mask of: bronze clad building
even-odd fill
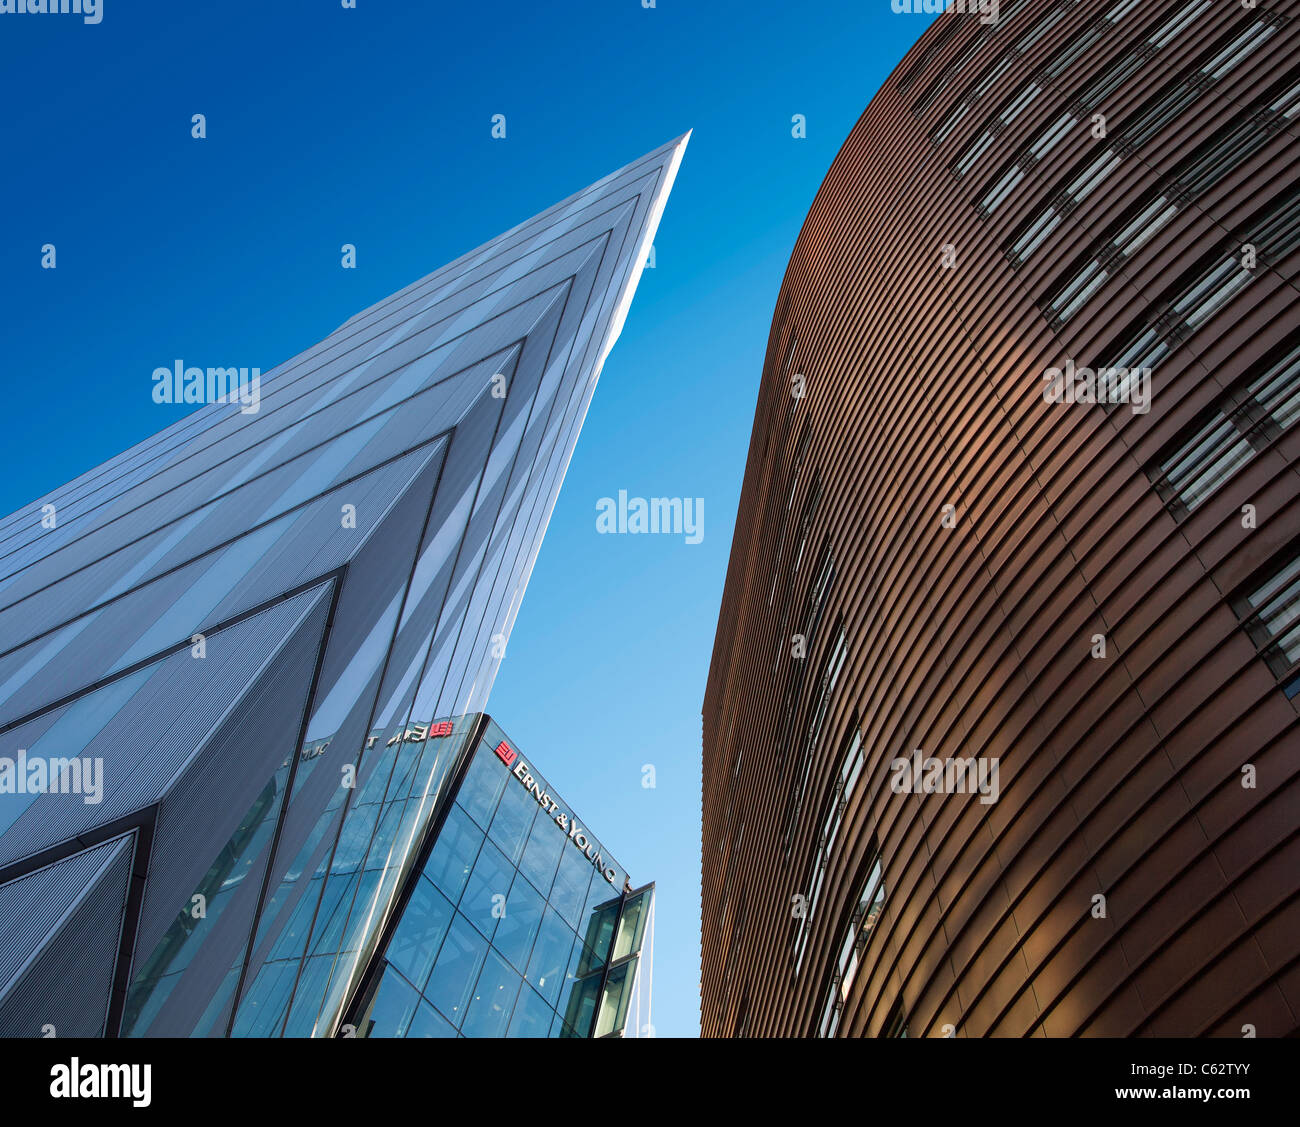
[[[874,98],[833,164],[797,241],[775,311],[704,705],[702,1030],[705,1036],[1282,1036],[1300,1029],[1300,294],[1300,3],[1281,0],[1002,0],[996,22],[951,12],[938,17]]]

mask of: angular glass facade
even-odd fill
[[[420,867],[404,891],[404,903],[344,1027],[349,1035],[379,1037],[578,1037],[637,1035],[635,998],[644,941],[653,912],[653,886],[633,890],[624,871],[491,719],[484,718],[466,759],[465,770]]]
[[[215,402],[0,522],[0,1035],[261,1036],[331,1036],[338,1032],[443,809],[472,733],[465,718],[418,736],[421,716],[463,717],[483,709],[598,377],[626,315],[687,139],[679,138],[351,319],[322,342],[263,376],[258,403]],[[455,930],[472,963],[475,937]]]

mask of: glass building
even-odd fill
[[[0,522],[0,1036],[334,1036],[355,1030],[417,1033],[441,1021],[457,1031],[621,1031],[639,915],[649,900],[624,898],[626,877],[601,850],[617,878],[583,885],[561,849],[547,883],[536,846],[503,839],[510,814],[484,812],[479,767],[458,806],[459,771],[483,737],[482,712],[600,371],[620,331],[687,141],[680,137],[347,321],[324,341],[261,377],[260,397],[222,397]],[[462,888],[434,866],[459,864],[429,844],[467,850],[473,824],[482,838]],[[400,1019],[399,975],[424,994],[407,1022]],[[482,918],[478,895],[505,896],[503,916]],[[201,395],[205,372],[177,364],[177,376]],[[557,916],[576,938],[559,968]],[[411,943],[431,959],[427,976],[406,955]],[[460,717],[411,738],[424,717]],[[542,912],[523,966],[528,917]],[[485,875],[498,853],[523,875],[504,869]],[[485,1011],[474,991],[493,990]]]
[[[491,719],[477,715],[459,718],[448,752],[459,743],[463,773],[404,891],[401,905],[346,1016],[344,1032],[358,1036],[573,1037],[635,1035],[649,1022],[650,936],[653,932],[653,886],[632,890],[627,874]],[[643,983],[638,973],[644,946],[647,965]]]

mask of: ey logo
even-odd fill
[[[517,757],[517,752],[508,745],[504,740],[495,749],[497,755],[507,767],[511,766]]]

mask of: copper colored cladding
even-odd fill
[[[816,1035],[829,999],[873,838],[879,842],[886,896],[839,1013],[838,1036],[1022,1036],[1285,1035],[1300,1027],[1300,701],[1284,691],[1297,672],[1270,664],[1242,624],[1241,600],[1300,538],[1300,426],[1259,435],[1246,460],[1190,513],[1168,507],[1146,471],[1234,386],[1298,339],[1300,114],[1287,116],[1287,94],[1300,86],[1300,3],[1260,0],[1255,10],[1216,0],[1178,27],[1197,2],[1003,0],[997,26],[950,12],[937,18],[871,102],[829,171],[791,256],[769,342],[704,706],[702,1031],[707,1036]],[[1112,362],[1149,319],[1171,347],[1154,368],[1152,409],[1044,402],[1045,369]],[[926,756],[997,758],[1001,796],[893,794],[888,764],[920,748]],[[842,815],[797,975],[794,896],[811,896],[821,832],[854,726],[861,730],[866,767]],[[1213,314],[1179,300],[1196,279],[1252,239],[1273,248]],[[1109,265],[1107,278],[1064,320],[1047,314],[1092,254]],[[806,660],[790,656],[828,557],[835,571]],[[1062,216],[1025,262],[1012,260],[1026,227],[1053,202]],[[840,623],[848,651],[816,739],[816,710]],[[1161,195],[1178,210],[1139,246],[1129,227]],[[1068,192],[1109,145],[1120,158],[1076,204]],[[1036,163],[1029,148],[1070,110],[1077,119]],[[1019,154],[1026,174],[1001,201],[981,210]],[[1268,131],[1245,148],[1223,147],[1253,120]],[[1105,114],[1106,139],[1093,137],[1092,114]],[[1256,506],[1257,528],[1243,528],[1244,505]],[[807,396],[791,396],[792,376],[805,376]]]

